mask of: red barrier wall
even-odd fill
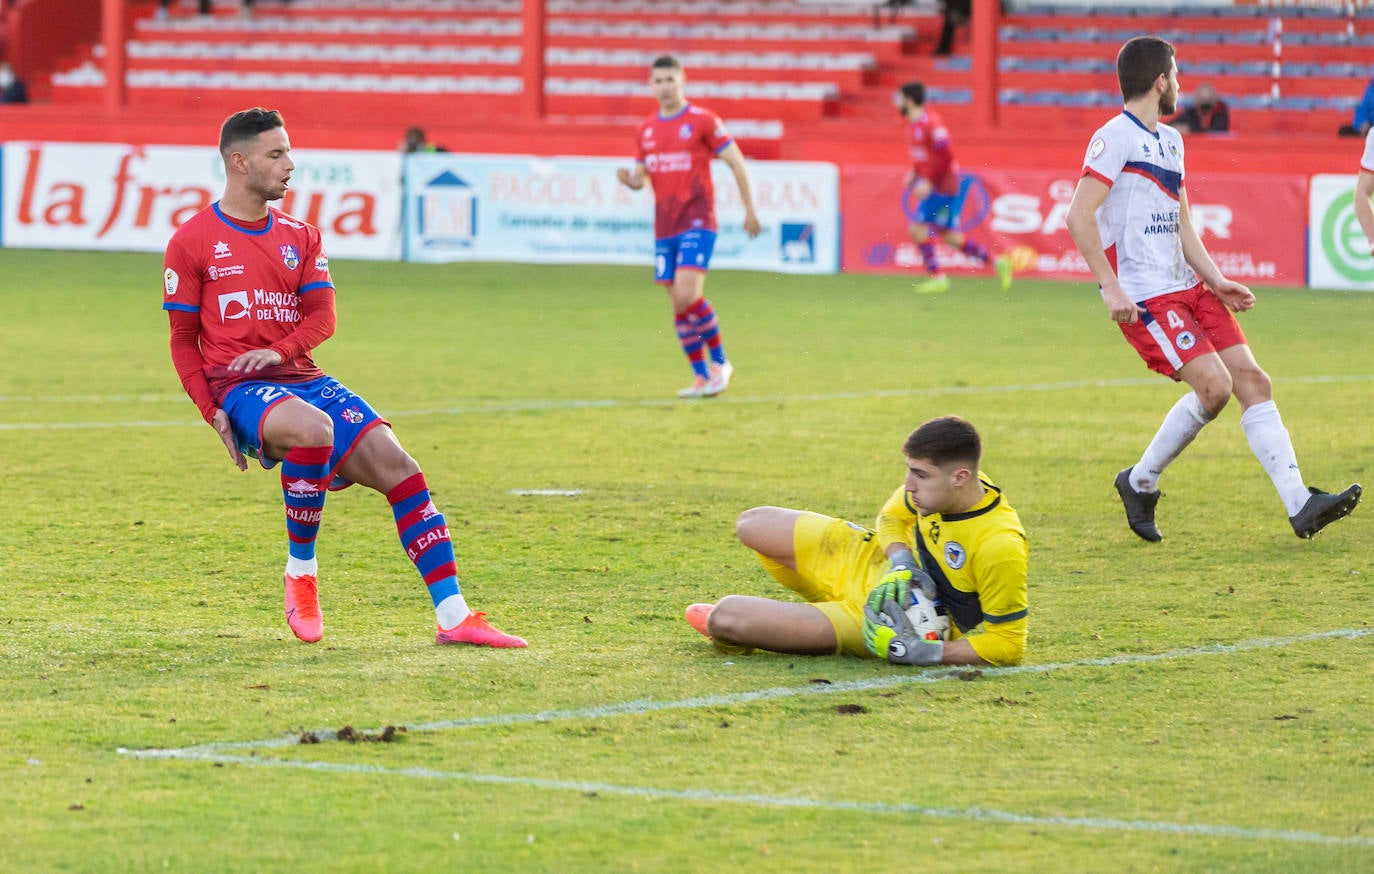
[[[136,110],[112,115],[96,107],[82,107],[78,116],[70,106],[0,106],[0,139],[63,142],[119,142],[140,145],[197,145],[215,142],[222,119],[240,107],[207,107],[205,111],[177,114],[138,115]],[[1363,141],[1333,135],[1329,136],[1199,135],[1187,137],[1189,181],[1200,182],[1208,173],[1301,174],[1357,172]],[[454,151],[494,153],[611,156],[632,154],[634,125],[630,122],[574,125],[531,121],[491,125],[475,119],[416,118],[413,122],[427,128],[431,139]],[[1083,114],[1075,124],[1030,135],[1023,131],[990,131],[952,123],[956,156],[964,167],[973,170],[1025,167],[1078,169],[1091,132],[1110,117],[1111,111],[1100,110]],[[788,125],[781,140],[740,138],[745,153],[753,159],[815,160],[841,164],[887,164],[903,161],[902,126],[895,114],[891,124],[839,120],[804,126]],[[404,131],[358,125],[339,108],[322,107],[312,98],[294,106],[289,99],[272,101],[284,113],[295,146],[391,150],[398,146]],[[654,107],[646,100],[645,115]]]

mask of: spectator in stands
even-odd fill
[[[935,53],[938,57],[952,54],[956,33],[959,28],[969,23],[972,10],[972,0],[940,0],[940,6],[943,18],[941,33]]]
[[[29,102],[25,83],[17,76],[8,62],[0,62],[0,104],[19,104]]]
[[[171,0],[160,0],[159,7],[156,14],[157,19],[164,19],[168,17]],[[207,16],[212,13],[212,0],[198,0],[198,14]]]
[[[684,95],[685,73],[678,59],[662,55],[651,64],[650,86],[660,109],[641,123],[636,133],[637,158],[633,168],[617,168],[617,180],[636,192],[650,182],[655,198],[655,281],[667,288],[673,309],[676,333],[694,374],[694,382],[677,393],[683,399],[697,399],[721,394],[730,383],[734,368],[725,355],[716,314],[704,294],[704,283],[717,236],[713,186],[710,171],[711,160],[718,156],[732,171],[744,209],[743,229],[749,238],[757,238],[762,229],[755,211],[744,155],[717,114],[687,102]]]
[[[412,126],[406,130],[401,147],[401,151],[406,154],[425,152],[448,152],[449,150],[443,146],[429,142],[425,129],[418,126]]]
[[[212,15],[212,0],[198,0],[198,14],[203,15]],[[156,14],[157,19],[165,19],[168,15],[168,10],[172,0],[160,0],[160,4]],[[252,15],[255,0],[242,0],[242,14],[247,17]],[[280,0],[283,6],[288,5],[291,0]]]
[[[1214,133],[1229,132],[1229,108],[1223,99],[1219,98],[1214,87],[1208,83],[1201,83],[1197,88],[1193,104],[1167,123],[1182,133]]]
[[[1339,134],[1343,136],[1365,136],[1374,124],[1374,79],[1371,79],[1364,92],[1362,99],[1354,106],[1352,124],[1339,128]]]

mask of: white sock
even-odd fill
[[[1300,473],[1289,434],[1283,424],[1275,403],[1271,400],[1250,407],[1242,414],[1240,422],[1252,450],[1272,481],[1290,516],[1296,515],[1311,496]]]
[[[1157,491],[1159,478],[1164,470],[1193,440],[1210,419],[1194,391],[1185,395],[1170,409],[1156,434],[1133,469],[1130,478],[1131,485],[1138,492],[1145,493]]]
[[[435,607],[437,623],[442,629],[452,629],[461,623],[472,612],[461,593],[447,596]]]
[[[299,559],[289,555],[286,567],[286,574],[293,576],[309,575],[314,576],[318,576],[317,565],[317,559],[313,558],[308,560]]]

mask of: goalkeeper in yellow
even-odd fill
[[[1028,542],[1019,518],[999,489],[980,473],[981,439],[971,423],[953,416],[930,420],[916,429],[902,446],[908,463],[905,480],[879,512],[875,530],[815,513],[776,507],[758,507],[743,512],[736,523],[740,542],[757,552],[771,576],[806,600],[806,604],[733,594],[714,604],[694,604],[686,609],[688,622],[726,654],[743,654],[757,649],[796,654],[848,653],[912,665],[1015,665],[1023,659],[1027,635]],[[905,612],[913,598],[930,600],[950,620],[944,640],[913,624]]]

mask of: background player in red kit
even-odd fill
[[[965,193],[961,185],[960,169],[954,157],[950,135],[940,115],[925,106],[925,88],[921,82],[906,82],[896,96],[899,111],[910,123],[908,142],[912,167],[906,183],[910,190],[909,201],[918,202],[914,214],[910,214],[909,234],[917,245],[929,277],[916,285],[916,290],[923,293],[942,292],[949,288],[949,279],[943,272],[938,259],[934,237],[937,233],[947,245],[985,264],[993,260],[1004,292],[1010,288],[1012,277],[1012,264],[1005,255],[992,260],[986,248],[966,236],[958,226]]]
[[[680,63],[669,55],[654,60],[649,81],[660,110],[640,124],[637,136],[637,161],[633,168],[618,168],[618,181],[636,191],[643,187],[647,174],[655,195],[655,281],[667,285],[674,311],[677,335],[694,373],[694,383],[678,392],[681,398],[697,398],[717,395],[728,387],[733,371],[722,344],[717,318],[703,288],[717,233],[710,160],[718,155],[732,170],[745,210],[744,229],[751,239],[757,237],[762,229],[755,212],[744,157],[717,114],[686,102],[683,90],[685,75]]]
[[[171,237],[165,255],[163,308],[169,313],[171,355],[181,383],[242,471],[248,454],[268,469],[280,462],[289,550],[284,580],[286,617],[295,635],[306,643],[320,640],[323,626],[318,600],[315,544],[327,491],[359,483],[386,495],[404,548],[423,577],[436,608],[438,644],[465,643],[498,647],[525,647],[523,639],[496,630],[466,604],[459,587],[454,553],[445,519],[434,506],[419,465],[402,448],[387,424],[365,401],[316,367],[310,351],[332,335],[336,324],[335,291],[319,229],[268,206],[285,195],[294,165],[283,120],[277,111],[253,107],[229,117],[222,126],[219,145],[227,182],[222,199],[193,216]]]

